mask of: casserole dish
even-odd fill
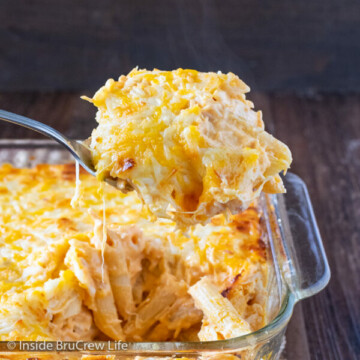
[[[240,337],[224,340],[201,342],[139,342],[127,343],[121,350],[114,342],[106,343],[102,351],[90,351],[84,346],[76,347],[81,349],[76,351],[63,351],[51,345],[45,349],[52,348],[57,351],[46,351],[24,352],[19,342],[1,342],[0,347],[1,357],[5,359],[28,358],[73,359],[97,355],[108,355],[110,359],[163,359],[167,358],[200,359],[208,358],[213,359],[279,359],[287,324],[291,317],[294,306],[300,300],[315,294],[325,287],[330,277],[330,272],[306,187],[300,178],[289,172],[284,180],[288,192],[284,195],[262,195],[261,206],[263,213],[263,225],[270,247],[270,259],[272,276],[269,288],[269,313],[272,314],[270,322],[262,329]],[[52,141],[5,141],[0,141],[0,163],[10,163],[17,167],[30,167],[40,163],[59,164],[72,161],[71,156]],[[69,346],[69,350],[77,348]]]

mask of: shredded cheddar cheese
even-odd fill
[[[211,217],[228,209],[233,213],[243,210],[263,192],[276,193],[285,191],[279,173],[287,170],[291,162],[291,154],[287,146],[265,131],[261,111],[253,111],[253,104],[244,96],[250,89],[233,73],[204,73],[193,70],[151,71],[134,69],[126,76],[122,76],[116,81],[110,79],[90,100],[98,109],[96,119],[99,124],[91,135],[91,147],[98,177],[102,180],[107,177],[118,179],[119,187],[127,190],[131,187],[137,191],[152,213],[158,217],[174,219],[180,225],[208,222]]]
[[[231,216],[228,222],[223,215],[216,215],[206,226],[198,225],[189,227],[187,234],[175,229],[175,223],[169,219],[148,220],[148,212],[134,191],[126,195],[107,185],[105,191],[98,193],[98,181],[93,177],[80,171],[76,180],[74,165],[40,165],[32,169],[17,169],[4,164],[0,170],[0,340],[77,340],[110,339],[133,341],[195,340],[220,329],[212,329],[205,314],[197,305],[203,302],[192,299],[196,289],[206,280],[230,308],[240,316],[247,331],[259,329],[267,322],[266,291],[268,280],[267,246],[260,227],[261,212],[255,203],[243,213]],[[71,206],[74,187],[81,179],[81,194],[76,207]],[[221,336],[231,336],[228,329]]]

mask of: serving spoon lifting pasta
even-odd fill
[[[81,141],[68,139],[68,138],[58,131],[51,127],[35,120],[17,114],[2,110],[0,110],[0,120],[8,122],[22,126],[35,131],[51,138],[56,141],[69,151],[72,155],[87,172],[96,177],[96,171],[92,161],[91,151],[85,142]],[[110,178],[106,178],[105,181],[111,185],[118,188],[117,181]]]

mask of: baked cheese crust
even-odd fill
[[[77,340],[110,339],[133,341],[193,340],[232,337],[228,328],[225,333],[208,319],[196,292],[204,281],[238,316],[247,331],[257,330],[267,322],[267,292],[268,276],[267,245],[261,230],[261,213],[255,203],[242,214],[231,216],[228,222],[223,215],[215,216],[206,226],[198,225],[190,227],[186,233],[175,229],[175,223],[163,218],[151,223],[148,219],[148,211],[134,191],[126,195],[107,185],[103,191],[105,203],[106,233],[104,240],[103,223],[103,203],[98,181],[87,173],[80,173],[81,189],[77,207],[72,207],[71,202],[75,189],[75,165],[40,165],[31,169],[17,169],[9,165],[2,165],[0,171],[0,340]]]

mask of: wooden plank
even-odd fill
[[[302,308],[302,303],[296,305],[294,312],[287,329],[286,334],[286,339],[285,350],[283,355],[285,359],[290,360],[309,360],[311,359],[307,337],[306,326]]]
[[[96,126],[95,117],[96,110],[94,106],[79,97],[84,93],[49,93],[45,94],[37,93],[2,93],[0,96],[0,108],[5,110],[14,112],[31,118],[40,121],[53,127],[64,133],[67,137],[84,139],[90,136],[92,129]],[[0,122],[0,138],[16,139],[17,138],[44,138],[44,136],[16,125]]]
[[[355,0],[306,0],[302,1],[280,0],[267,1],[263,0],[244,1],[232,0],[161,0],[155,1],[129,0],[63,0],[59,2],[44,0],[1,0],[0,8],[0,90],[7,91],[30,90],[67,90],[96,89],[109,77],[116,77],[137,65],[141,67],[169,69],[187,67],[210,71],[232,71],[238,74],[255,89],[283,91],[291,90],[302,92],[360,90],[360,25],[359,20],[360,2]]]
[[[360,177],[359,146],[360,140],[359,111],[360,97],[355,95],[350,97],[332,96],[317,99],[272,96],[270,101],[276,121],[276,134],[292,148],[294,159],[292,170],[303,178],[308,186],[332,272],[332,278],[327,288],[319,294],[303,302],[302,306],[304,315],[310,354],[312,359],[347,359],[357,359],[360,352],[360,309],[359,304],[360,284],[358,275],[360,271],[360,225],[359,221]]]

